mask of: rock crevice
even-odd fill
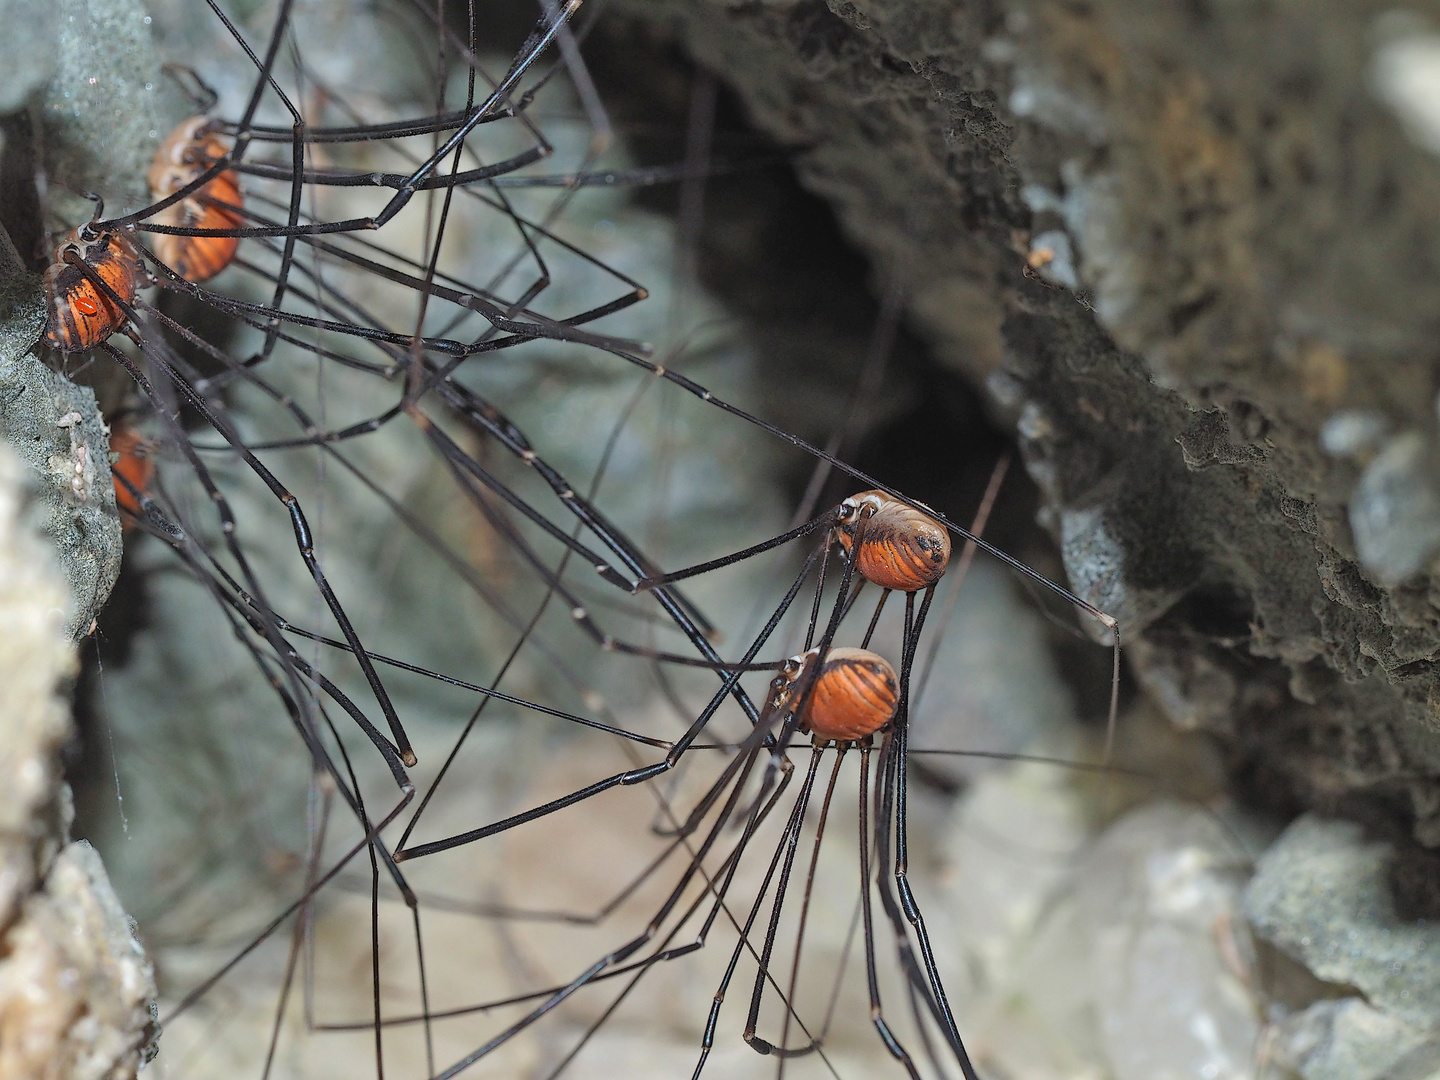
[[[751,4],[668,0],[625,6],[631,15],[678,38],[701,65],[724,74],[758,126],[794,151],[802,181],[832,203],[851,238],[904,287],[912,320],[944,360],[987,389],[997,413],[1014,425],[1076,591],[1119,617],[1139,674],[1175,719],[1225,738],[1239,777],[1263,778],[1264,798],[1332,809],[1359,801],[1397,814],[1423,845],[1440,845],[1440,617],[1432,572],[1440,545],[1440,439],[1437,430],[1440,204],[1439,120],[1419,89],[1440,64],[1433,13],[1400,15],[1360,0],[1303,5],[892,1]],[[1228,615],[1219,629],[1206,622],[1218,599]]]

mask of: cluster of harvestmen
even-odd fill
[[[105,220],[98,196],[94,219],[62,238],[46,278],[51,314],[46,341],[64,353],[99,349],[134,378],[165,452],[184,460],[212,502],[222,538],[218,550],[186,509],[131,468],[115,471],[126,521],[168,546],[213,596],[302,739],[326,799],[321,831],[337,794],[364,834],[340,859],[322,867],[320,841],[312,843],[305,887],[244,951],[182,997],[169,1017],[193,1007],[252,950],[291,921],[304,926],[315,898],[363,853],[371,860],[373,945],[382,875],[392,881],[411,912],[421,987],[419,1013],[401,1016],[383,1008],[379,948],[372,948],[373,1014],[367,1023],[382,1072],[384,1032],[398,1023],[426,1026],[426,1076],[452,1078],[587,987],[622,980],[622,991],[556,1069],[564,1067],[649,970],[700,948],[722,916],[739,934],[706,1024],[694,1075],[700,1076],[719,1028],[724,995],[747,952],[757,964],[743,1036],[754,1049],[781,1060],[824,1052],[825,1024],[808,1024],[793,1008],[810,887],[804,889],[788,985],[780,986],[772,961],[807,812],[819,784],[821,808],[810,857],[811,878],[843,761],[858,754],[860,924],[872,1022],[889,1053],[914,1077],[925,1063],[944,1076],[946,1056],[975,1078],[908,875],[907,757],[911,675],[937,584],[950,561],[950,535],[989,553],[1116,631],[1113,619],[993,548],[978,536],[989,501],[969,531],[728,402],[649,356],[646,346],[585,328],[645,298],[646,289],[552,232],[554,218],[583,185],[680,176],[683,169],[620,176],[581,169],[562,176],[515,175],[551,150],[527,111],[546,82],[567,66],[585,91],[571,20],[580,0],[548,7],[504,75],[484,89],[473,0],[467,36],[457,36],[427,0],[413,2],[435,27],[442,50],[469,70],[464,107],[410,120],[338,127],[313,126],[279,84],[277,58],[290,38],[291,0],[281,0],[264,55],[256,53],[214,0],[206,1],[257,71],[246,109],[234,123],[201,115],[181,125],[161,149],[150,177],[156,202],[135,213]],[[497,405],[461,379],[471,358],[541,340],[585,345],[631,364],[872,488],[764,543],[678,571],[664,572],[575,484],[551,465]],[[425,987],[421,904],[403,869],[634,784],[651,787],[663,812],[665,849],[639,876],[655,876],[672,856],[683,865],[665,900],[640,933],[587,965],[567,983],[461,1009],[432,1010]],[[263,455],[313,447],[381,496],[417,541],[438,552],[462,582],[520,634],[513,650],[487,686],[369,650],[323,570],[303,507]],[[496,699],[624,740],[635,764],[560,798],[450,837],[418,843],[411,835],[488,704]],[[657,663],[711,669],[720,683],[676,740],[636,733],[602,708],[593,717],[527,700],[498,688],[551,600],[561,601],[597,648]],[[546,590],[532,618],[513,610],[469,563],[344,456],[344,446],[396,421],[413,423],[469,500]],[[238,540],[231,503],[207,462],[220,453],[244,464],[289,515],[299,556],[338,632],[334,636],[284,618]],[[801,568],[737,660],[720,656],[710,623],[678,584],[799,542],[810,546]],[[415,800],[413,745],[380,672],[389,666],[445,682],[481,696],[438,774],[392,844],[384,838]],[[396,386],[391,408],[341,428],[327,429],[265,375],[280,342]],[[537,275],[516,297],[497,293],[515,259],[486,286],[449,276],[437,266],[448,219],[473,207],[506,215]],[[690,655],[631,643],[606,632],[567,572],[576,560],[625,595],[648,597],[691,647]],[[541,248],[563,251],[620,281],[626,291],[605,304],[558,319],[534,309],[551,281]],[[238,360],[138,296],[150,283],[194,298],[264,335],[256,355]],[[803,734],[812,752],[758,892],[743,915],[731,913],[731,886],[758,830],[787,795],[795,768],[789,753]],[[386,326],[314,269],[321,258],[414,292],[420,311],[412,330]],[[313,149],[331,143],[389,144],[429,136],[433,151],[406,174],[312,166]],[[881,1001],[872,893],[891,927],[922,1053],[917,1057],[894,1031]],[[457,1062],[436,1063],[428,1032],[441,1018],[505,1007],[522,1014]],[[345,713],[386,763],[397,793],[382,814],[368,807],[331,712]],[[247,443],[219,392],[237,382],[266,397],[294,423],[294,438]],[[422,191],[440,199],[424,260],[408,259],[370,239]],[[725,753],[724,769],[688,811],[672,808],[654,782],[703,750]],[[389,189],[393,194],[373,216],[317,221],[304,210],[306,192],[329,186]],[[567,528],[450,434],[458,430],[534,472],[570,520]],[[357,665],[384,720],[380,723],[292,644],[297,637],[331,647]],[[484,165],[472,145],[484,126],[504,122],[528,135],[529,149]],[[241,267],[272,290],[269,304],[248,303],[202,287],[228,264]],[[761,655],[808,586],[811,595],[800,654],[779,660]],[[869,648],[892,592],[905,596],[897,669]],[[548,220],[531,220],[512,207],[505,188],[547,185],[562,192]],[[749,721],[737,742],[703,741],[727,701]],[[781,1001],[782,1033],[774,1043],[757,1034],[767,986]],[[847,620],[866,586],[880,594],[862,634],[849,633]],[[254,119],[267,92],[291,115],[292,128],[260,126]],[[300,948],[296,931],[266,1064],[268,1074]],[[180,405],[200,416],[222,445],[194,439],[180,421]],[[251,147],[289,143],[289,164],[247,160]],[[216,369],[203,374],[165,339],[168,332]],[[759,701],[742,683],[750,672],[774,673]],[[439,333],[426,333],[427,316],[443,305],[454,310]],[[560,655],[550,655],[558,676],[583,689]],[[455,333],[475,316],[484,326],[468,341]],[[107,340],[119,332],[138,348],[138,358]],[[542,554],[541,537],[560,546],[559,562]],[[534,71],[555,45],[560,57],[541,75]],[[370,360],[351,355],[346,340],[374,351]]]

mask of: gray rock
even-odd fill
[[[1127,636],[1144,628],[1165,612],[1184,592],[1178,587],[1146,587],[1147,567],[1135,565],[1148,554],[1138,539],[1125,536],[1126,526],[1133,520],[1112,504],[1101,504],[1093,507],[1069,509],[1060,514],[1061,552],[1069,579],[1077,594],[1100,609],[1114,616]],[[1109,639],[1109,631],[1095,622],[1086,621],[1096,640],[1103,643]]]
[[[1393,437],[1363,472],[1350,500],[1350,522],[1358,556],[1363,564],[1382,582],[1393,586],[1409,578],[1423,568],[1440,545],[1440,492],[1437,488],[1434,454],[1423,435],[1410,431]]]
[[[19,1080],[38,1077],[71,1080],[129,1080],[157,1054],[159,1037],[153,968],[108,880],[99,856],[86,841],[76,841],[63,849],[48,872],[43,890],[30,897],[19,921],[5,935],[6,958],[0,965],[0,1028],[18,1034],[8,1052],[0,1058],[0,1078]]]
[[[46,316],[40,280],[23,272],[9,239],[0,228],[0,438],[7,440],[27,465],[36,499],[32,510],[38,525],[56,547],[73,595],[67,627],[72,636],[84,635],[111,592],[119,573],[122,550],[120,525],[109,467],[108,431],[92,390],[78,385],[44,365],[32,348],[41,336]]]
[[[1308,815],[1291,825],[1260,859],[1245,895],[1245,913],[1257,932],[1299,960],[1322,981],[1356,987],[1372,1006],[1424,1028],[1440,1016],[1440,926],[1401,920],[1396,913],[1386,877],[1393,852],[1389,844],[1366,840],[1360,825]]]
[[[1198,1078],[1253,1080],[1252,1055],[1260,1029],[1260,1002],[1249,977],[1250,945],[1239,910],[1248,857],[1217,817],[1164,799],[1139,806],[1097,836],[1088,834],[1083,801],[1057,776],[1023,766],[980,782],[958,805],[948,841],[956,923],[975,988],[965,1008],[980,1056],[1004,1075],[1109,1076],[1122,1080]],[[1015,858],[1018,852],[1036,853],[1030,860]]]
[[[1360,998],[1351,997],[1338,1000],[1323,1000],[1275,1025],[1271,1036],[1272,1062],[1299,1074],[1305,1080],[1431,1080],[1440,1069],[1440,1040],[1398,1017],[1373,1008]]]
[[[109,883],[98,854],[84,841],[68,843],[71,793],[61,777],[59,750],[71,733],[68,703],[59,691],[76,673],[75,649],[64,632],[65,590],[47,548],[27,525],[24,504],[26,470],[9,450],[0,446],[0,625],[0,685],[4,685],[5,705],[0,711],[0,1034],[0,1079],[18,1080],[130,1080],[156,1049],[155,988],[152,967]]]
[[[0,114],[19,110],[37,89],[48,81],[55,66],[57,6],[47,0],[0,0],[0,25],[6,29],[0,40],[0,71],[5,72],[5,82],[0,85]]]
[[[1371,451],[1387,432],[1387,422],[1382,414],[1361,410],[1340,410],[1330,416],[1320,430],[1320,443],[1327,453],[1337,456],[1359,457]]]
[[[188,112],[184,100],[171,80],[162,74],[150,31],[151,19],[140,0],[54,0],[57,33],[55,71],[39,103],[51,208],[61,219],[75,223],[88,219],[94,207],[79,196],[95,191],[107,200],[106,213],[114,217],[150,202],[146,173],[161,142]]]
[[[1389,844],[1367,840],[1358,824],[1308,815],[1291,825],[1260,859],[1245,894],[1245,914],[1257,933],[1297,959],[1321,981],[1359,991],[1364,996],[1321,1001],[1282,1021],[1274,1035],[1279,1054],[1308,1080],[1361,1080],[1429,1077],[1440,1064],[1440,1045],[1434,1030],[1440,1011],[1440,927],[1424,920],[1404,921],[1396,913],[1388,878],[1394,852]]]
[[[0,636],[0,670],[5,684],[4,738],[0,738],[0,930],[16,920],[21,904],[45,871],[61,841],[50,822],[65,815],[56,805],[59,784],[58,752],[70,729],[65,704],[56,693],[58,683],[75,675],[75,657],[62,636],[67,598],[64,585],[49,562],[49,555],[39,537],[25,527],[25,468],[7,448],[0,444],[0,610],[5,611],[7,632]]]

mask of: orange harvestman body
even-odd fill
[[[151,441],[132,429],[117,422],[112,426],[110,449],[114,459],[113,470],[115,474],[114,484],[117,506],[122,512],[122,528],[129,530],[132,526],[131,518],[141,518],[142,509],[131,488],[143,495],[147,493],[154,471]]]
[[[131,303],[144,276],[139,257],[130,241],[117,232],[97,230],[87,223],[67,233],[57,245],[43,279],[47,300],[46,342],[64,353],[77,352],[97,346],[125,325],[128,316],[74,261],[82,262],[126,304]]]
[[[843,549],[849,553],[854,542],[859,521],[865,522],[865,532],[856,557],[856,569],[867,580],[883,588],[909,593],[931,586],[944,574],[951,552],[949,532],[931,517],[879,490],[872,490],[848,497],[841,504],[836,536]]]
[[[192,182],[226,155],[227,149],[209,128],[210,118],[195,115],[176,127],[158,150],[147,177],[154,199],[162,201]],[[155,214],[150,222],[160,226],[220,230],[240,228],[244,223],[238,212],[219,203],[239,206],[242,201],[237,172],[226,169],[187,196]],[[238,237],[177,235],[154,232],[151,242],[156,256],[184,280],[199,283],[214,277],[234,259],[239,243]]]
[[[868,650],[849,647],[836,647],[829,650],[816,676],[810,699],[800,715],[800,726],[820,741],[850,742],[863,739],[882,729],[895,715],[899,700],[898,681],[893,667],[879,655]],[[791,660],[791,664],[802,666],[814,663],[818,649]]]

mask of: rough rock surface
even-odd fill
[[[0,90],[0,113],[11,112],[23,106],[26,100],[50,78],[55,65],[54,26],[58,14],[53,5],[43,0],[0,0],[0,25],[6,26],[7,32],[0,41],[0,68],[9,74]]]
[[[853,239],[904,283],[911,315],[949,361],[989,388],[998,411],[1015,424],[1076,589],[1119,617],[1139,673],[1177,722],[1221,734],[1253,793],[1283,805],[1386,807],[1425,845],[1440,844],[1440,759],[1434,559],[1440,540],[1440,475],[1436,431],[1440,126],[1430,86],[1440,68],[1433,4],[1403,16],[1362,0],[1301,4],[887,0],[729,4],[706,0],[648,0],[623,6],[728,80],[761,128],[793,149],[804,182],[832,202]]]
[[[108,430],[91,389],[76,384],[45,365],[34,351],[45,325],[45,301],[39,279],[25,273],[5,231],[0,226],[0,439],[7,440],[27,466],[35,500],[29,512],[57,549],[73,600],[67,606],[67,631],[73,636],[85,635],[114,586],[121,564],[121,530],[109,468]]]
[[[7,448],[0,447],[0,644],[0,683],[6,690],[0,748],[0,1078],[8,1080],[125,1080],[155,1053],[154,985],[151,967],[93,849],[83,841],[68,843],[70,791],[60,778],[59,749],[71,732],[68,704],[57,690],[76,673],[75,652],[63,630],[69,601],[44,546],[24,523],[23,466]]]
[[[36,566],[45,566],[46,553],[38,541],[20,526],[23,503],[21,492],[22,467],[7,448],[0,452],[0,530],[5,544],[0,550],[0,609],[5,613],[5,632],[0,635],[0,668],[5,674],[6,730],[0,746],[0,855],[8,872],[0,874],[0,925],[11,925],[25,896],[35,888],[38,875],[55,855],[53,838],[64,812],[55,802],[58,785],[58,750],[70,731],[67,710],[55,691],[61,680],[75,675],[74,652],[64,646],[59,634],[68,600],[63,587],[50,573],[36,573]]]
[[[150,201],[146,172],[162,140],[188,109],[175,81],[162,76],[150,28],[152,20],[139,0],[61,0],[55,3],[54,73],[36,105],[42,128],[45,165],[54,189],[48,193],[52,206],[64,219],[85,220],[90,206],[80,197],[90,190],[108,196],[107,214],[115,215],[139,208]]]
[[[19,920],[4,937],[8,955],[0,971],[0,1077],[82,1080],[126,1080],[155,1055],[158,1032],[154,1009],[155,987],[151,965],[111,887],[97,852],[82,840],[65,846],[47,872],[44,890],[28,898]]]
[[[1245,895],[1246,914],[1255,930],[1327,983],[1350,991],[1341,997],[1318,1001],[1275,1025],[1276,1058],[1309,1080],[1368,1080],[1375,1077],[1430,1076],[1440,1064],[1440,1036],[1433,1027],[1440,1011],[1440,927],[1403,920],[1396,912],[1387,875],[1395,853],[1390,845],[1366,840],[1359,826],[1307,815],[1295,822],[1261,858]]]

